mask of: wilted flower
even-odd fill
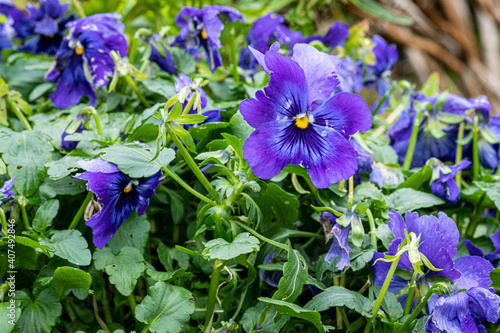
[[[69,34],[63,41],[56,55],[55,63],[46,75],[45,80],[58,84],[57,90],[50,95],[55,107],[64,108],[79,103],[82,94],[90,98],[91,103],[95,106],[95,90],[107,84],[110,76],[113,76],[115,64],[109,53],[113,50],[118,52],[123,57],[127,52],[127,42],[123,34],[124,26],[121,22],[114,21],[121,18],[120,14],[97,14],[68,23]]]
[[[180,33],[175,40],[173,45],[181,47],[194,57],[200,59],[200,51],[202,47],[205,53],[206,59],[212,72],[223,64],[219,50],[222,46],[220,42],[220,35],[224,27],[224,25],[217,15],[223,14],[228,17],[233,24],[236,20],[244,21],[243,15],[236,9],[226,6],[203,6],[203,9],[186,6],[177,14],[174,21],[181,28]]]
[[[147,40],[151,47],[151,53],[149,59],[152,62],[156,63],[161,70],[172,74],[176,75],[178,72],[176,68],[171,54],[162,41],[161,35],[157,33],[150,36]]]
[[[12,191],[15,179],[15,177],[12,177],[10,180],[6,181],[2,187],[0,188],[0,192],[2,195],[2,197],[0,197],[0,206],[2,205],[8,200],[14,196],[14,192]]]
[[[85,224],[93,229],[93,241],[96,247],[102,249],[116,232],[124,221],[128,219],[133,209],[136,208],[138,215],[143,215],[149,204],[149,198],[155,194],[155,188],[159,185],[162,180],[160,171],[151,176],[135,179],[121,172],[116,165],[98,158],[90,161],[79,160],[78,164],[85,172],[74,177],[82,179],[88,180],[87,189],[93,192],[99,197],[98,202],[103,205],[101,210],[91,217]]]
[[[334,214],[324,211],[326,212],[321,212],[320,218],[320,222],[323,226],[325,233],[326,240],[328,243],[329,238],[332,238],[332,243],[328,252],[324,260],[328,262],[333,258],[339,258],[336,268],[342,270],[346,267],[350,267],[350,262],[349,253],[354,251],[349,247],[348,238],[351,227],[351,224],[344,227],[336,222],[337,218]]]
[[[240,111],[247,122],[256,129],[243,145],[243,154],[257,177],[270,179],[291,163],[305,167],[314,185],[319,188],[325,188],[338,181],[349,178],[357,169],[356,152],[349,143],[349,137],[358,131],[363,132],[371,129],[372,117],[367,105],[360,96],[349,93],[339,93],[330,97],[339,82],[335,75],[341,62],[338,58],[321,52],[306,44],[295,44],[292,60],[278,53],[279,44],[275,43],[265,55],[251,48],[262,69],[271,75],[268,87],[256,93],[256,98],[246,99],[240,105]]]
[[[464,160],[456,165],[447,167],[441,163],[439,163],[433,166],[433,169],[439,173],[438,178],[433,180],[431,183],[431,189],[433,194],[443,199],[447,202],[451,204],[455,204],[460,196],[460,190],[457,185],[454,178],[458,172],[468,167],[472,162]]]

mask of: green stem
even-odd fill
[[[215,306],[217,298],[217,293],[221,274],[224,267],[224,261],[220,260],[221,259],[216,259],[214,263],[214,267],[211,278],[208,297],[207,308],[205,318],[204,333],[210,333],[212,330],[212,325]]]
[[[235,41],[235,32],[233,27],[230,32],[230,44],[231,48],[232,68],[232,74],[234,79],[237,85],[240,81],[239,75],[238,72],[238,67],[236,50]]]
[[[384,96],[380,101],[375,109],[373,110],[372,114],[373,118],[377,113],[380,108],[389,96],[394,92],[396,87],[394,87],[396,86],[392,87],[390,91],[384,95]]]
[[[336,322],[337,328],[341,330],[343,327],[343,321],[341,313],[341,307],[337,307],[339,306],[335,307],[336,315]],[[340,286],[340,281],[339,277],[335,277],[335,275],[333,278],[334,286]]]
[[[152,107],[151,106],[150,104],[143,95],[138,88],[135,83],[130,77],[127,73],[124,77],[126,81],[132,89],[136,94],[141,101],[144,106],[148,108]]]
[[[404,170],[409,170],[410,168],[413,157],[415,147],[422,116],[422,112],[420,109],[414,121],[413,126],[411,137],[406,157],[404,164],[402,168]]]
[[[247,285],[243,291],[240,297],[240,298],[237,309],[232,317],[232,318],[236,319],[240,312],[242,308],[247,292],[250,286],[251,285]]]
[[[168,133],[177,147],[179,152],[183,157],[186,162],[192,171],[204,187],[213,198],[217,200],[218,196],[216,191],[205,176],[201,171],[198,166],[189,153],[183,144],[175,133],[171,128],[168,123],[165,126]]]
[[[369,319],[363,333],[370,333],[372,328],[372,323],[377,317],[384,298],[389,286],[398,264],[401,257],[399,255],[392,263],[385,279],[385,280],[373,307],[372,312],[373,317]]]
[[[405,321],[403,324],[396,333],[403,333],[411,331],[408,329],[411,323],[415,320],[422,310],[423,308],[427,303],[432,294],[435,293],[436,290],[440,288],[447,288],[441,283],[436,283],[430,288],[420,302],[415,309]]]
[[[354,191],[354,181],[353,176],[351,176],[348,181],[348,202],[347,207],[349,211],[351,209],[353,205]]]
[[[150,63],[150,61],[149,60],[145,60],[142,64],[140,68],[140,72],[143,73],[145,72]]]
[[[190,186],[171,169],[172,168],[168,166],[164,168],[161,169],[169,176],[176,181],[189,192],[203,201],[213,206],[217,206],[217,203],[203,195]]]
[[[109,304],[105,288],[103,288],[102,302],[104,313],[105,319],[107,324],[111,324],[113,321],[109,306]]]
[[[68,229],[69,230],[75,229],[82,216],[92,197],[93,193],[89,191],[85,199],[74,217]]]
[[[71,0],[72,3],[75,8],[79,14],[81,18],[87,17],[84,11],[82,6],[78,0]]]
[[[377,244],[376,229],[374,219],[372,213],[370,209],[367,209],[366,212],[367,215],[370,228],[371,232],[370,230],[371,243],[374,248],[375,251],[377,251]]]
[[[135,297],[132,291],[127,297],[130,308],[134,318],[135,318],[135,314],[136,304]]]
[[[21,203],[20,204],[22,215],[22,219],[26,230],[30,228],[30,224],[28,218],[25,204]]]
[[[238,221],[234,221],[237,225],[249,232],[258,238],[272,245],[280,248],[286,251],[288,251],[288,247],[287,246],[283,244],[270,239],[262,235],[256,231],[244,224]]]
[[[480,221],[483,210],[483,202],[486,196],[486,192],[484,192],[481,197],[478,203],[475,207],[474,211],[471,217],[470,222],[468,226],[465,234],[471,237],[475,235],[475,231]]]
[[[96,128],[99,135],[102,135],[102,128],[100,122],[99,117],[95,108],[93,107],[87,107],[82,110],[82,113],[87,114],[91,114],[93,117],[96,124]]]
[[[132,35],[131,41],[130,44],[128,58],[129,56],[129,63],[133,65],[135,58],[137,46],[137,38],[134,38],[136,37]]]
[[[478,119],[480,119],[476,116],[474,117],[473,134],[473,180],[478,180],[480,162],[479,162],[478,141],[478,135],[479,137],[478,128]]]
[[[416,283],[415,283],[418,276],[418,272],[414,271],[410,282],[407,299],[406,302],[404,311],[404,315],[406,315],[410,313],[413,301],[415,288]]]
[[[317,188],[313,185],[311,181],[308,177],[304,177],[304,179],[306,182],[313,195],[318,202],[319,203],[322,205],[324,204],[319,196],[319,192]]]
[[[7,235],[8,230],[6,217],[5,213],[1,207],[0,210],[0,221],[2,229],[2,234]]]
[[[30,124],[24,115],[18,107],[9,101],[9,99],[5,99],[6,103],[6,105],[17,117],[21,122],[26,129],[31,131],[32,129],[31,125]]]
[[[457,145],[455,163],[456,164],[460,163],[462,161],[463,151],[463,146],[459,143],[458,142],[463,139],[465,124],[465,122],[461,122],[459,126],[459,128],[457,140]],[[462,172],[463,171],[460,171],[456,174],[455,179],[456,183],[459,189],[461,188]]]

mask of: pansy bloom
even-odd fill
[[[336,222],[336,216],[329,212],[321,212],[320,218],[320,222],[323,226],[327,243],[330,237],[332,239],[332,243],[328,252],[325,257],[325,261],[329,262],[333,258],[340,258],[336,266],[338,270],[342,270],[346,267],[350,267],[350,260],[349,253],[353,252],[348,243],[348,238],[351,227],[350,223],[346,228]]]
[[[500,317],[499,309],[500,305],[500,297],[493,292],[486,288],[490,286],[492,282],[489,275],[493,268],[491,264],[486,260],[482,258],[473,256],[461,257],[455,260],[455,267],[462,275],[459,279],[455,281],[455,289],[449,295],[445,295],[438,297],[434,294],[428,304],[431,311],[426,323],[426,331],[431,333],[450,332],[486,332],[484,325],[481,322],[485,320],[496,324]]]
[[[8,200],[14,196],[14,192],[12,191],[15,179],[15,177],[12,177],[10,180],[6,181],[2,187],[0,188],[0,192],[2,195],[0,198],[0,206],[2,205]]]
[[[90,115],[84,114],[79,113],[76,117],[75,121],[71,122],[69,126],[65,129],[61,136],[61,148],[67,151],[70,151],[75,149],[79,142],[80,141],[66,140],[66,136],[76,133],[80,133],[87,129],[85,124],[90,120]]]
[[[398,59],[398,54],[396,46],[393,44],[389,45],[381,36],[376,35],[372,38],[374,45],[373,52],[375,56],[375,65],[368,65],[365,77],[365,86],[368,88],[374,87],[381,98],[391,89],[390,76],[392,70]]]
[[[490,240],[493,242],[494,250],[492,253],[484,253],[480,248],[475,245],[469,240],[463,240],[471,256],[478,256],[484,258],[490,262],[495,268],[500,268],[500,229],[493,234],[489,236]]]
[[[149,59],[149,61],[156,63],[161,70],[172,74],[176,75],[178,72],[176,68],[171,54],[163,43],[160,34],[157,33],[150,36],[147,40],[151,47],[151,53]]]
[[[99,197],[98,202],[103,205],[102,209],[91,217],[85,224],[93,229],[93,241],[96,247],[102,249],[116,232],[125,220],[127,220],[134,208],[137,210],[138,215],[143,215],[149,204],[149,198],[155,194],[155,188],[159,185],[162,180],[161,170],[152,176],[135,179],[121,172],[116,165],[98,158],[90,161],[79,160],[78,165],[86,171],[74,177],[86,180],[88,180],[87,189],[93,192]]]
[[[222,59],[219,50],[222,46],[220,40],[220,36],[224,26],[223,22],[220,20],[219,15],[226,15],[232,24],[238,20],[245,22],[243,16],[237,9],[226,6],[205,6],[201,9],[188,6],[184,7],[176,16],[174,20],[176,24],[180,27],[180,33],[175,40],[172,45],[181,47],[196,59],[200,59],[200,52],[202,47],[205,53],[206,59],[212,72],[222,65]]]
[[[26,13],[25,17],[18,13],[12,14],[14,18],[14,27],[16,31],[16,37],[24,41],[23,46],[19,49],[36,54],[56,54],[64,36],[67,23],[73,21],[76,17],[72,14],[64,16],[68,10],[69,4],[62,4],[57,0],[41,0],[38,7],[30,3],[25,6]]]
[[[15,33],[15,32],[12,26],[12,22],[13,22],[11,18],[7,18],[4,24],[0,23],[0,61],[2,61],[2,56],[1,51],[5,49],[11,49],[12,47],[12,38],[14,37]]]
[[[87,96],[95,106],[95,90],[107,84],[110,76],[113,76],[115,64],[109,53],[113,50],[118,52],[122,56],[127,55],[127,42],[123,34],[124,26],[121,22],[114,21],[122,16],[118,14],[97,14],[68,23],[69,34],[63,41],[56,55],[55,63],[46,75],[45,80],[58,84],[57,90],[50,95],[55,107],[64,108],[78,103],[83,95]]]
[[[433,180],[431,183],[431,189],[433,194],[443,199],[447,202],[451,204],[455,204],[458,200],[460,196],[460,190],[457,185],[454,178],[458,172],[468,167],[472,162],[464,160],[456,165],[447,167],[440,163],[433,166],[433,169],[439,173],[438,178]]]
[[[335,75],[340,65],[340,60],[333,56],[320,52],[313,47],[306,44],[295,44],[292,60],[278,53],[279,44],[275,43],[265,55],[255,50],[251,49],[260,65],[270,76],[269,86],[256,93],[256,98],[246,99],[240,105],[240,110],[245,120],[256,129],[243,145],[243,154],[256,176],[267,180],[276,175],[285,167],[290,164],[300,165],[307,169],[313,184],[318,188],[325,188],[343,179],[347,179],[357,171],[356,151],[349,143],[349,137],[358,131],[363,132],[371,129],[372,117],[367,105],[360,96],[349,93],[339,93],[330,97],[339,82]]]
[[[264,53],[268,50],[270,38],[273,36],[278,26],[284,22],[284,20],[281,15],[277,15],[271,12],[263,16],[256,20],[248,32],[247,39],[248,45],[260,52]],[[243,69],[252,70],[256,68],[258,63],[252,54],[249,48],[245,47],[241,52],[238,65]]]

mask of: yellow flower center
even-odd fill
[[[84,51],[84,47],[79,47],[78,45],[75,49],[75,53],[78,55],[82,55]]]
[[[123,192],[128,193],[132,190],[132,186],[133,186],[132,182],[128,182],[130,183],[123,189]]]
[[[295,124],[298,128],[302,129],[306,129],[309,125],[309,120],[308,120],[306,115],[302,115],[304,116],[296,117],[295,118]]]
[[[201,35],[203,39],[207,39],[207,36],[206,31],[207,30],[203,29],[202,28]]]

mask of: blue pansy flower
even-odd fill
[[[284,21],[281,15],[277,15],[272,12],[263,16],[256,20],[248,32],[247,39],[248,45],[262,53],[264,53],[268,50],[270,39],[275,33],[276,30]],[[238,64],[242,69],[252,70],[256,69],[258,63],[252,54],[248,47],[244,47],[241,52]]]
[[[457,185],[454,178],[458,172],[468,167],[472,162],[464,160],[456,165],[447,167],[441,163],[437,163],[436,165],[432,166],[435,171],[439,172],[438,178],[432,181],[430,186],[433,194],[443,199],[447,202],[451,204],[456,204],[460,196],[460,190]],[[443,170],[446,172],[445,174]]]
[[[163,181],[161,171],[160,171],[148,177],[138,178],[132,178],[120,171],[116,165],[98,158],[90,161],[79,160],[78,165],[86,171],[74,177],[86,180],[88,180],[87,189],[95,193],[98,197],[98,202],[103,205],[102,209],[91,217],[85,224],[93,229],[93,241],[96,247],[102,249],[108,242],[125,220],[127,220],[133,209],[137,210],[138,215],[143,215],[149,204],[149,198],[155,194],[155,188]]]
[[[456,151],[456,142],[458,135],[458,125],[448,125],[441,128],[441,123],[446,124],[452,117],[455,122],[462,121],[465,116],[465,109],[447,108],[439,103],[446,95],[437,94],[436,96],[428,97],[421,92],[418,92],[410,97],[408,106],[401,114],[398,119],[387,132],[393,147],[398,155],[400,164],[404,163],[408,149],[413,128],[413,124],[417,116],[417,108],[422,109],[422,121],[418,130],[417,140],[415,146],[411,167],[422,167],[430,158],[434,157],[444,162],[453,161]]]
[[[116,51],[122,56],[127,55],[127,43],[123,33],[124,25],[116,20],[122,16],[116,14],[97,14],[68,23],[69,34],[63,41],[56,55],[55,63],[46,75],[45,80],[58,84],[57,90],[50,95],[55,107],[65,108],[78,103],[83,95],[87,96],[95,106],[95,90],[107,84],[110,76],[114,74],[114,62],[110,55],[110,51]]]
[[[428,288],[429,284],[433,282],[433,276],[445,276],[455,281],[461,277],[461,273],[456,268],[453,259],[457,252],[457,247],[460,236],[455,222],[444,213],[440,212],[437,217],[433,216],[419,216],[418,213],[407,211],[404,219],[400,214],[393,209],[391,209],[388,225],[395,238],[388,247],[387,255],[395,255],[406,236],[405,231],[409,234],[414,233],[419,239],[420,244],[418,251],[423,254],[437,271],[431,270],[424,267],[421,268],[424,273],[419,275],[416,281],[416,288],[419,295],[423,293],[418,290]],[[395,274],[392,279],[389,286],[389,291],[395,294],[400,290],[408,287],[413,270],[413,266],[409,259],[408,253],[404,252],[398,264],[397,268],[403,271],[407,271],[406,277],[401,274]],[[391,263],[377,260],[385,257],[383,253],[375,252],[372,260],[374,285],[378,286],[382,286],[389,271]],[[407,293],[398,298],[399,302],[405,305],[407,297]]]
[[[0,23],[0,61],[2,61],[2,50],[7,50],[12,48],[12,39],[15,35],[15,31],[12,25],[14,23],[13,22],[12,18],[8,17],[4,23]]]
[[[362,63],[358,60],[354,61],[351,57],[347,57],[342,60],[341,65],[338,70],[336,74],[339,81],[339,84],[334,92],[354,92],[358,93],[362,90],[363,86],[363,72],[364,68]]]
[[[172,55],[163,43],[160,34],[156,33],[148,37],[147,40],[151,47],[151,53],[149,57],[149,61],[156,63],[161,70],[175,75],[178,74],[178,70],[177,70],[173,61]]]
[[[69,4],[62,4],[57,0],[41,0],[38,7],[30,3],[24,7],[27,13],[26,17],[21,17],[14,15],[15,19],[15,23],[14,27],[17,33],[17,37],[24,41],[21,50],[36,54],[56,54],[63,40],[66,28],[66,24],[76,19],[74,15],[64,15],[67,13]]]
[[[349,93],[339,93],[331,96],[339,82],[335,75],[340,65],[340,60],[333,56],[320,52],[313,47],[306,44],[295,44],[292,60],[278,53],[279,44],[275,43],[265,55],[251,48],[252,52],[263,69],[270,74],[270,83],[263,91],[258,91],[255,98],[247,99],[240,104],[240,110],[245,120],[256,129],[243,145],[243,154],[256,176],[265,179],[272,178],[290,163],[305,167],[314,185],[318,188],[325,188],[343,179],[347,179],[357,171],[356,151],[349,143],[350,136],[358,131],[363,132],[371,129],[372,117],[367,105],[360,96]]]
[[[469,240],[463,240],[471,256],[478,256],[484,258],[490,262],[495,268],[500,268],[500,229],[493,234],[489,236],[489,237],[493,243],[494,247],[494,252],[485,254],[480,248],[475,245]]]
[[[1,194],[2,192],[2,196],[0,199],[0,206],[2,205],[15,195],[13,191],[12,191],[15,179],[15,177],[12,177],[10,180],[6,181],[2,187],[0,189]]]
[[[365,86],[368,88],[374,87],[381,98],[391,89],[390,76],[392,70],[398,59],[398,54],[396,46],[393,44],[389,45],[380,35],[376,35],[371,39],[375,45],[373,48],[373,52],[375,57],[375,64],[367,66],[364,82]]]
[[[325,261],[329,262],[333,258],[340,258],[336,266],[338,270],[342,270],[346,267],[350,267],[350,260],[349,253],[353,252],[348,243],[348,238],[351,227],[351,225],[344,227],[336,222],[337,218],[334,214],[325,211],[320,213],[320,222],[323,226],[327,243],[330,237],[332,239],[332,243],[328,252],[325,257]]]
[[[223,22],[220,20],[219,15],[226,15],[232,23],[238,20],[244,22],[243,16],[237,9],[226,6],[221,6],[215,5],[213,6],[205,6],[201,9],[188,6],[184,7],[176,16],[174,20],[176,24],[180,27],[180,33],[172,44],[181,47],[197,59],[201,59],[201,48],[203,48],[205,53],[206,59],[212,72],[222,65],[222,59],[219,50],[222,46],[220,40],[220,36],[224,26]]]
[[[61,136],[61,148],[65,149],[66,151],[70,151],[75,149],[79,142],[79,141],[70,140],[66,140],[66,136],[76,133],[81,133],[85,130],[87,130],[86,125],[90,119],[90,115],[84,114],[79,113],[76,117],[75,121],[70,123],[68,127],[64,131]]]
[[[436,333],[445,332],[449,333],[460,332],[487,332],[481,322],[485,320],[496,324],[500,317],[499,306],[500,308],[500,297],[490,290],[485,288],[490,286],[492,282],[489,275],[493,268],[491,264],[486,260],[482,258],[473,256],[468,257],[460,257],[455,260],[455,268],[461,273],[461,277],[455,281],[455,289],[448,295],[439,296],[433,295],[429,301],[428,306],[431,311],[426,323],[426,331],[430,333]]]

